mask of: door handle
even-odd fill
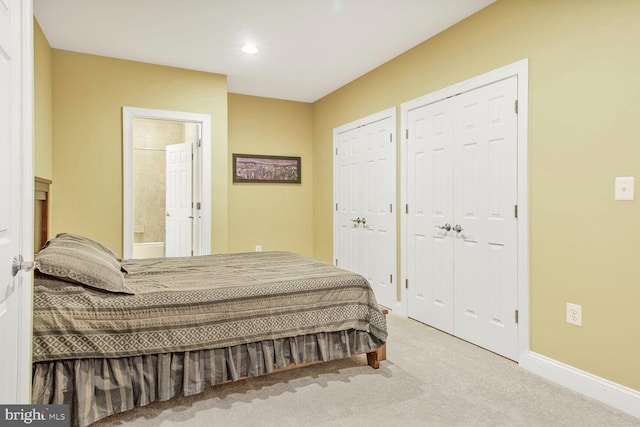
[[[364,228],[368,228],[368,226],[366,224],[366,220],[363,216],[363,218],[358,217],[355,219],[351,219],[350,221],[354,222],[353,227],[356,228],[361,224],[362,224]]]
[[[464,230],[463,229],[459,224],[456,224],[453,228],[453,230],[457,233],[459,233]]]
[[[19,254],[13,258],[12,267],[12,276],[14,277],[21,271],[29,272],[33,270],[36,266],[35,261],[24,261],[23,255]]]
[[[448,223],[447,223],[443,225],[445,226],[433,226],[436,228],[444,230],[448,232],[451,230],[451,225]]]

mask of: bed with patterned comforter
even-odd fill
[[[209,386],[232,380],[259,375],[294,364],[337,359],[373,351],[386,341],[386,322],[368,282],[364,277],[330,265],[287,252],[268,252],[122,261],[96,242],[76,235],[62,234],[53,239],[36,257],[37,268],[34,295],[33,363],[33,404],[70,404],[74,425],[84,426],[106,416],[173,396],[199,393]],[[75,257],[81,253],[80,265]]]

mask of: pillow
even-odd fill
[[[63,233],[47,242],[41,251],[35,257],[36,267],[41,273],[58,278],[65,281],[82,285],[92,288],[115,293],[135,294],[132,290],[125,286],[123,274],[121,270],[120,263],[113,252],[96,241],[77,235],[67,233]]]
[[[79,245],[83,244],[100,252],[104,252],[109,258],[114,260],[120,270],[126,273],[127,272],[121,264],[121,259],[113,252],[107,247],[96,241],[87,237],[75,234],[69,233],[60,233],[55,237],[56,241],[64,241],[73,243],[77,243]],[[43,247],[44,248],[48,246],[51,241],[47,241]]]

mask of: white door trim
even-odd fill
[[[200,239],[194,238],[194,255],[206,255],[211,253],[211,119],[209,115],[203,114],[131,107],[123,106],[123,258],[132,258],[133,248],[133,193],[132,158],[133,154],[132,143],[132,119],[138,118],[196,122],[201,123],[201,142],[200,177],[195,179],[194,193],[199,191],[201,200],[194,200],[201,202],[200,218],[194,218],[194,229],[200,229]]]
[[[518,257],[518,312],[519,316],[518,333],[518,349],[519,359],[524,357],[529,351],[529,269],[528,164],[528,58],[519,61],[409,101],[401,104],[401,136],[406,142],[407,128],[407,115],[409,110],[445,99],[449,97],[481,87],[517,75],[518,84],[518,115],[517,119],[518,155],[518,243],[517,247]],[[407,227],[406,218],[403,213],[400,220],[401,258],[402,284],[406,282],[407,262],[407,243],[406,239]],[[405,207],[407,203],[407,188],[406,175],[401,173],[401,212],[405,212]],[[401,286],[401,301],[399,313],[406,316],[408,310],[407,305],[408,293],[405,286]],[[401,142],[401,170],[406,172],[408,165],[407,153],[405,147]]]

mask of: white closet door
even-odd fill
[[[338,139],[334,144],[337,150],[334,168],[334,198],[336,205],[336,211],[334,217],[334,255],[338,266],[348,270],[360,273],[363,269],[362,262],[358,254],[362,253],[360,223],[355,220],[360,218],[362,188],[361,176],[362,163],[360,129],[353,129],[338,135]]]
[[[454,195],[454,221],[463,230],[454,234],[455,294],[455,335],[512,359],[517,359],[517,326],[515,316],[517,305],[517,220],[515,216],[515,207],[517,203],[517,115],[514,108],[514,103],[517,97],[517,77],[507,79],[460,95],[455,97],[454,124],[455,130]]]
[[[397,241],[395,201],[396,193],[396,176],[395,113],[387,111],[338,128],[334,132],[334,200],[335,204],[334,227],[334,254],[336,265],[363,275],[369,280],[379,304],[392,308],[397,302],[396,256]]]
[[[367,277],[373,289],[379,304],[393,309],[397,299],[397,290],[396,281],[392,279],[396,274],[396,255],[397,251],[396,234],[396,214],[394,209],[395,203],[396,185],[395,144],[393,140],[395,120],[388,118],[360,128],[360,139],[363,143],[362,164],[364,174],[360,177],[362,193],[361,217],[363,221],[361,227],[362,252],[360,257],[363,265],[361,273]]]
[[[452,170],[453,146],[453,101],[449,99],[408,111],[408,130],[410,135],[407,146],[408,160],[407,196],[410,201],[407,216],[408,267],[407,276],[409,281],[408,296],[408,313],[410,317],[452,334],[454,324],[453,307],[453,243],[451,227],[453,220],[453,193]]]
[[[429,104],[407,110],[407,199],[408,203],[407,226],[407,240],[408,316],[512,359],[517,359],[518,335],[516,316],[518,290],[517,271],[517,220],[515,213],[517,198],[517,118],[514,105],[517,95],[517,76]]]

